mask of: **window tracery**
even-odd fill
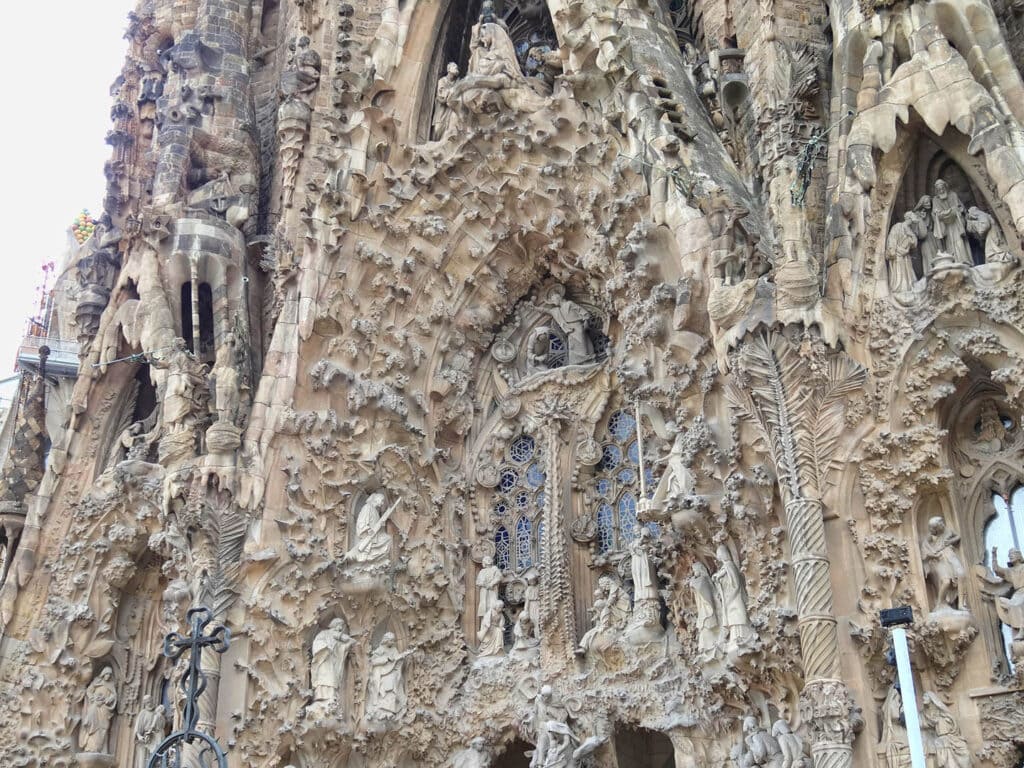
[[[636,418],[626,410],[614,411],[609,418],[601,450],[601,458],[595,468],[592,487],[596,506],[594,513],[597,531],[597,551],[601,554],[626,550],[636,537],[640,527],[637,515],[638,501],[641,497],[640,468],[640,444],[638,440]],[[652,469],[646,465],[643,470],[646,498],[653,497],[655,481]],[[657,536],[659,531],[656,523],[646,525]]]
[[[544,488],[546,477],[543,452],[539,443],[530,435],[523,433],[511,441],[506,450],[503,464],[499,469],[491,515],[494,529],[495,562],[506,574],[521,574],[538,564],[541,552],[542,524],[540,518],[545,503]]]

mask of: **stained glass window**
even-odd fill
[[[597,532],[597,550],[602,553],[626,549],[635,538],[640,525],[637,519],[638,500],[640,496],[640,449],[636,434],[637,426],[635,417],[628,410],[617,410],[609,417],[607,431],[601,450],[601,458],[594,471],[593,489],[597,507],[595,513]],[[648,498],[652,497],[655,489],[655,480],[651,467],[645,466],[644,471],[645,490]],[[657,523],[647,523],[647,527],[656,535],[661,535]]]
[[[532,436],[521,434],[509,443],[503,465],[499,469],[499,480],[494,492],[496,496],[492,506],[492,525],[496,526],[494,535],[496,564],[506,572],[520,574],[538,563],[541,552],[540,547],[541,528],[540,519],[544,504],[544,486],[546,479],[543,453]]]

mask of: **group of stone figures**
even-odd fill
[[[920,722],[925,751],[930,758],[929,763],[937,768],[968,768],[972,763],[971,752],[952,713],[938,695],[926,691],[921,698]],[[911,768],[911,761],[902,696],[898,685],[894,685],[889,690],[882,709],[881,745],[884,750],[886,765],[890,768]]]
[[[307,717],[313,720],[342,721],[344,716],[347,667],[348,657],[356,641],[350,636],[344,618],[334,618],[325,629],[316,634],[313,640],[310,677],[313,698],[307,710]],[[404,670],[405,660],[416,650],[399,651],[395,634],[386,631],[370,655],[365,714],[366,720],[379,722],[395,720],[404,713],[406,702]]]
[[[112,668],[107,666],[101,669],[88,686],[84,697],[79,735],[79,763],[92,764],[86,755],[110,756],[108,743],[112,722],[117,710],[118,696]],[[145,766],[153,752],[165,737],[168,723],[166,708],[162,703],[154,704],[152,695],[147,694],[143,697],[141,708],[136,716],[134,732],[136,747],[135,766]]]
[[[468,68],[465,77],[460,79],[459,67],[454,61],[447,65],[446,74],[438,81],[432,130],[433,138],[439,140],[454,133],[460,126],[463,113],[488,114],[507,110],[532,112],[542,107],[544,98],[550,93],[554,75],[561,72],[562,65],[557,51],[546,41],[535,35],[525,47],[525,59],[522,63],[504,21],[495,16],[491,0],[485,0],[481,13],[480,22],[473,27]]]
[[[902,220],[893,224],[888,235],[886,245],[890,291],[894,294],[905,294],[913,291],[918,278],[914,266],[915,255],[919,258],[922,276],[926,277],[945,269],[968,268],[975,266],[971,245],[972,237],[982,247],[986,264],[1012,264],[1015,258],[1009,253],[999,225],[991,215],[977,207],[965,208],[956,192],[950,189],[946,181],[940,179],[934,182],[933,195],[923,195],[914,208],[905,212]]]

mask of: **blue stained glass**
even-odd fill
[[[637,441],[633,441],[627,448],[627,455],[628,461],[635,465],[639,465],[639,458],[640,454],[639,449],[639,445]]]
[[[501,471],[499,486],[502,492],[509,492],[516,486],[519,480],[519,476],[517,472],[510,468],[505,468]]]
[[[645,467],[644,474],[646,489],[646,494],[648,498],[652,498],[656,489],[656,484],[653,471],[650,467]]]
[[[606,444],[603,448],[601,461],[598,469],[607,471],[613,469],[618,466],[622,459],[622,451],[619,446],[612,444]]]
[[[513,442],[510,448],[510,455],[513,461],[521,464],[527,462],[533,456],[535,445],[533,438],[527,435],[522,435]]]
[[[503,502],[498,502],[494,507],[493,514],[497,517],[503,517],[507,514],[508,510],[507,505]]]
[[[546,477],[539,463],[533,463],[528,469],[526,475],[526,480],[529,485],[534,488],[543,487]]]
[[[618,481],[624,485],[632,485],[636,479],[636,474],[633,469],[623,468],[617,475]]]
[[[510,538],[508,530],[504,526],[500,526],[495,533],[495,563],[503,570],[508,570],[510,566]]]
[[[540,522],[537,528],[538,550],[538,560],[542,562],[544,555],[544,523]]]
[[[618,442],[624,442],[635,433],[636,427],[636,422],[633,416],[626,411],[621,410],[614,413],[609,420],[609,431],[613,437]]]
[[[660,525],[655,522],[650,522],[646,524],[645,523],[645,527],[651,534],[655,539],[660,538]]]
[[[595,484],[595,488],[599,496],[603,497],[607,497],[610,493],[612,489],[612,481],[606,478],[599,478]]]
[[[549,334],[549,348],[547,364],[549,368],[554,368],[561,367],[567,364],[567,352],[564,340],[553,332]]]
[[[543,510],[546,498],[544,491],[539,491],[536,496],[536,506],[538,510]]]
[[[515,549],[516,571],[520,572],[529,568],[532,564],[532,527],[531,522],[524,517],[519,519],[516,525],[516,536]]]
[[[516,494],[515,503],[517,508],[521,509],[525,509],[529,502],[529,494],[525,491],[521,491]]]
[[[618,504],[620,540],[623,546],[627,546],[633,541],[636,536],[637,531],[636,500],[632,492],[626,491],[620,496]]]
[[[612,508],[606,503],[602,503],[598,509],[597,516],[597,534],[598,552],[603,553],[608,552],[614,545],[614,520]]]

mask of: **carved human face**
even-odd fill
[[[945,198],[948,191],[948,187],[945,181],[940,179],[935,182],[934,187],[934,194],[941,198]]]
[[[476,737],[471,740],[470,745],[472,749],[478,752],[482,752],[485,748],[486,744],[485,740],[481,737]]]
[[[928,525],[930,533],[934,535],[940,535],[945,529],[945,523],[943,518],[938,516],[930,518]]]
[[[396,639],[395,635],[391,632],[386,632],[381,640],[381,646],[394,647],[396,644]]]
[[[1014,548],[1009,550],[1008,557],[1008,561],[1010,565],[1018,565],[1024,563],[1024,557],[1019,549]]]
[[[450,79],[456,79],[459,74],[459,70],[458,66],[454,63],[449,63],[447,66],[447,73]]]
[[[494,561],[493,557],[489,555],[485,555],[482,562],[484,568],[488,568],[494,566]]]

